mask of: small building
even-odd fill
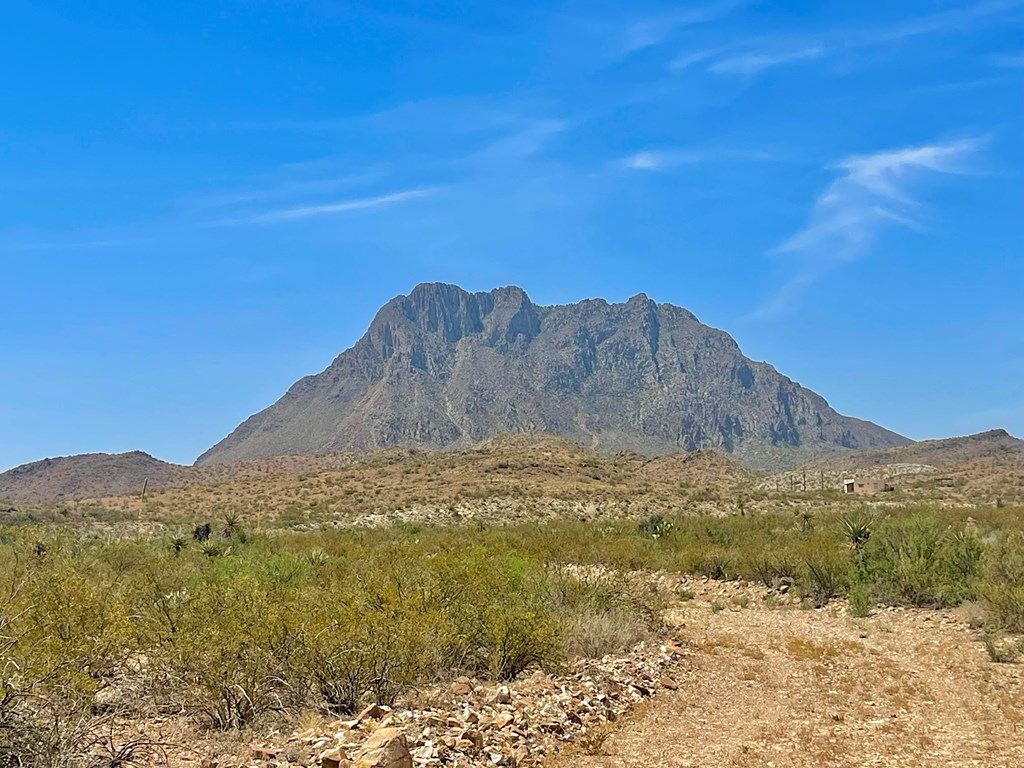
[[[872,494],[883,492],[893,491],[895,489],[883,480],[875,478],[856,477],[844,480],[843,489],[845,493],[854,494]]]

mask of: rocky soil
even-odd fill
[[[506,685],[461,678],[444,687],[418,692],[397,708],[372,705],[353,718],[327,721],[318,718],[298,730],[276,733],[256,743],[195,731],[176,718],[137,724],[122,722],[118,730],[120,742],[139,732],[164,746],[150,753],[153,764],[179,768],[348,768],[411,768],[415,766],[531,766],[544,764],[568,747],[592,751],[609,735],[613,723],[659,691],[678,689],[676,678],[689,651],[669,641],[661,644],[642,644],[625,656],[578,662],[563,674],[554,675],[538,670]]]
[[[1024,766],[1024,665],[990,663],[965,610],[954,612],[877,608],[866,618],[850,618],[842,601],[818,610],[805,608],[796,597],[756,586],[661,574],[657,585],[682,597],[667,612],[664,636],[624,656],[578,662],[561,676],[536,671],[503,686],[463,678],[438,689],[418,692],[397,708],[370,707],[355,718],[329,721],[315,718],[296,729],[284,729],[254,743],[182,731],[161,737],[169,743],[192,743],[191,748],[166,747],[166,758],[152,762],[179,768],[368,768],[432,766],[579,766],[589,768],[764,766],[803,768],[870,766],[986,766]]]
[[[771,766],[795,768],[886,766],[909,768],[964,766],[1009,767],[1024,765],[1024,666],[992,663],[962,612],[876,609],[868,618],[852,619],[839,604],[822,610],[808,610],[793,606],[768,607],[762,589],[710,583],[695,589],[697,599],[671,610],[668,619],[689,647],[678,691],[664,691],[615,730],[599,755],[566,754],[559,765],[589,768]]]

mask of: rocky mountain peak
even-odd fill
[[[538,306],[516,285],[475,293],[445,283],[424,283],[388,302],[375,316],[365,336],[321,374],[300,380],[279,402],[251,418],[199,459],[202,464],[263,456],[402,446],[438,448],[463,448],[497,435],[541,430],[610,452],[626,450],[652,455],[704,448],[722,451],[755,468],[774,468],[837,452],[902,444],[908,441],[871,423],[838,415],[821,397],[786,378],[769,365],[746,359],[730,335],[700,323],[690,311],[637,294],[621,304],[594,298],[570,305]]]

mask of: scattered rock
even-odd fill
[[[383,728],[376,731],[365,743],[357,754],[355,764],[356,768],[413,768],[413,763],[406,739],[402,731],[396,728]]]
[[[384,710],[377,704],[373,704],[368,706],[360,712],[356,719],[357,723],[362,723],[371,719],[378,720],[383,716]]]
[[[512,699],[510,690],[507,685],[502,685],[497,690],[492,700],[492,704],[512,704]]]
[[[312,765],[321,768],[491,768],[496,765],[517,768],[540,765],[567,744],[616,720],[634,705],[660,690],[677,690],[682,662],[691,652],[681,646],[669,642],[652,646],[642,643],[626,655],[575,661],[566,674],[555,677],[539,670],[509,684],[491,686],[465,677],[433,690],[421,692],[430,705],[410,708],[367,707],[356,720],[330,722],[322,730],[312,729],[293,734],[288,742],[305,746],[304,758],[291,760],[292,765]]]
[[[320,768],[348,768],[353,765],[347,758],[341,748],[336,748],[326,751],[321,754],[318,761]]]
[[[101,689],[95,693],[91,706],[92,713],[96,715],[108,714],[120,708],[125,702],[126,696],[124,691],[119,686],[108,686]]]

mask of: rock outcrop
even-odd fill
[[[780,468],[829,454],[906,444],[910,441],[875,424],[837,414],[822,397],[785,377],[768,364],[747,359],[727,333],[704,325],[685,309],[655,302],[642,293],[619,305],[596,299],[565,306],[538,306],[517,286],[472,294],[450,284],[423,284],[389,302],[378,312],[365,335],[321,373],[301,379],[274,405],[255,415],[198,459],[198,464],[225,463],[254,457],[405,446],[442,449],[467,447],[503,433],[547,431],[607,452],[633,451],[651,456],[705,448],[723,452],[753,468]]]

